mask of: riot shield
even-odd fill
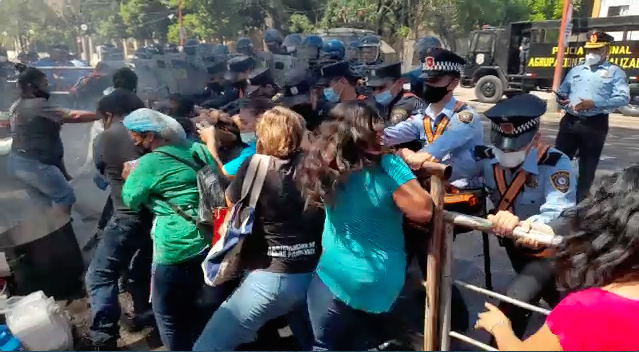
[[[284,84],[286,77],[286,72],[292,69],[300,69],[309,70],[309,63],[308,61],[294,56],[286,55],[273,54],[272,57],[271,71],[274,79],[277,84],[281,86]]]

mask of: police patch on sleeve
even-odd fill
[[[459,120],[460,121],[466,124],[467,124],[471,123],[474,117],[474,116],[473,112],[466,110],[458,113],[457,116]]]
[[[559,171],[554,173],[550,176],[550,180],[553,187],[558,191],[563,193],[567,193],[569,189],[570,185],[570,174],[566,171]]]
[[[409,115],[407,111],[403,109],[393,109],[391,112],[390,119],[391,117],[391,123],[396,124],[405,120],[409,117]]]

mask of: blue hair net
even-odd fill
[[[154,133],[166,140],[173,141],[186,139],[186,134],[179,122],[172,117],[151,109],[143,108],[134,111],[125,117],[123,121],[124,126],[129,130],[133,132],[143,133],[150,132]]]

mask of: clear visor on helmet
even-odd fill
[[[379,47],[375,46],[364,46],[366,47],[361,47],[359,50],[359,61],[366,63],[372,63],[376,62],[379,56]]]

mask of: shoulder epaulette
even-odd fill
[[[474,147],[473,154],[474,158],[477,160],[490,159],[494,158],[494,153],[491,147],[480,145]]]
[[[540,159],[539,165],[544,165],[555,166],[559,161],[563,155],[561,152],[551,151],[547,151],[544,156]]]

